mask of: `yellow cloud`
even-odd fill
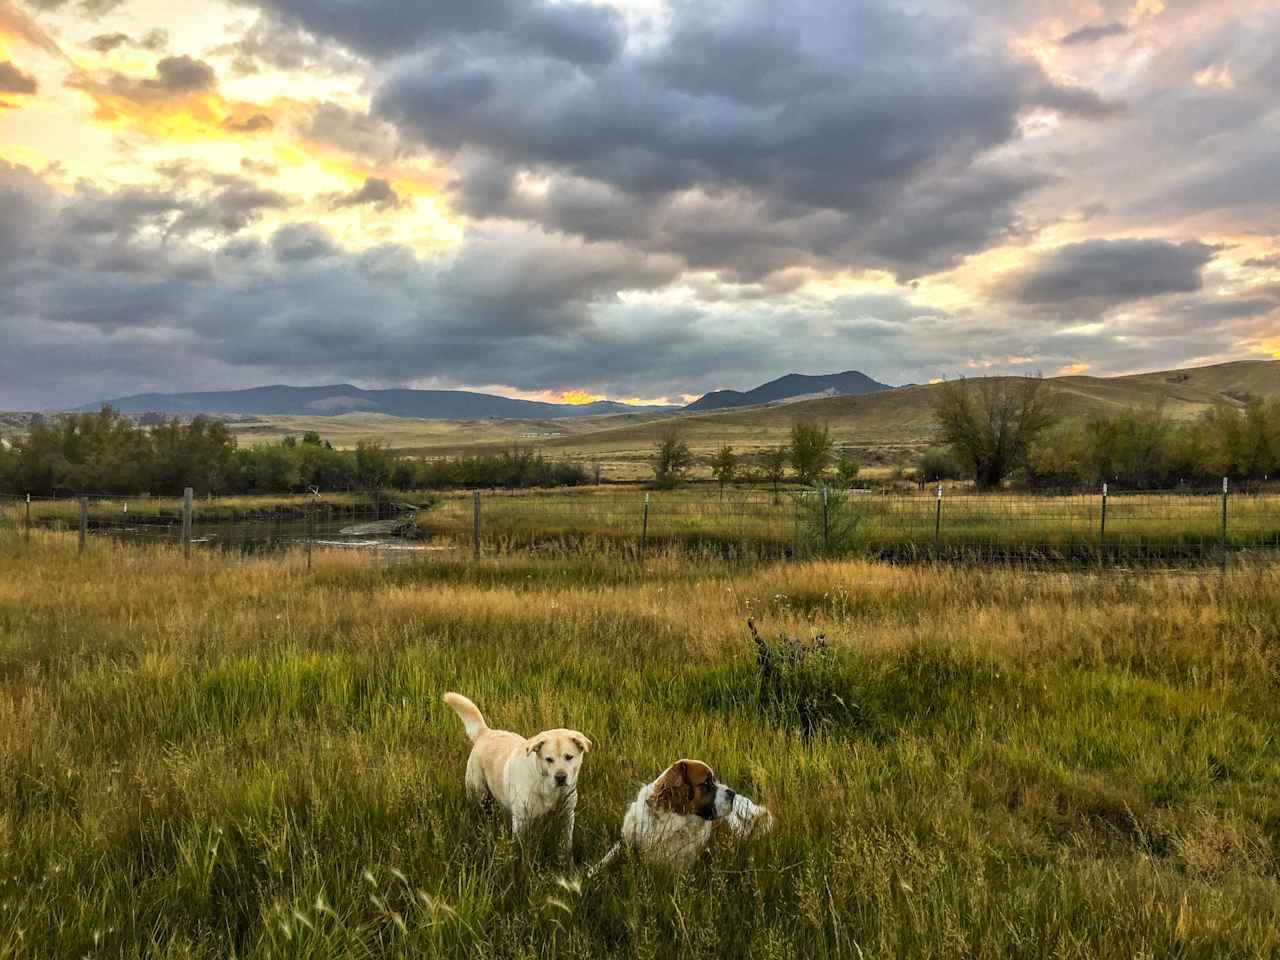
[[[559,402],[574,405],[578,405],[587,404],[607,399],[608,396],[589,393],[581,390],[571,390],[565,391],[560,394]]]

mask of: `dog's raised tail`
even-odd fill
[[[465,696],[454,692],[448,692],[443,695],[443,702],[454,710],[462,721],[466,734],[474,744],[478,737],[489,729],[483,715],[475,704]]]

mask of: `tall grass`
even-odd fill
[[[911,568],[824,562],[746,569],[659,555],[644,568],[598,557],[433,563],[379,571],[345,555],[316,553],[313,574],[294,556],[238,564],[93,540],[80,558],[73,538],[36,529],[29,540],[0,530],[0,957],[661,957],[698,954],[755,957],[1274,957],[1280,950],[1280,702],[1280,572],[1273,569],[1138,578]],[[469,806],[461,782],[468,743],[439,694],[465,690],[497,725],[528,732],[562,724],[584,729],[597,745],[583,770],[576,851],[580,863],[600,857],[616,837],[623,808],[639,785],[681,755],[706,759],[722,778],[775,810],[778,829],[748,846],[715,845],[699,868],[677,876],[624,859],[589,884],[562,883],[555,861],[521,853],[497,818]],[[826,635],[831,651],[803,689],[823,704],[821,723],[804,727],[785,696],[765,696],[744,619],[753,616],[765,637]]]
[[[671,544],[691,548],[718,548],[722,554],[772,557],[828,554],[887,558],[993,556],[1023,559],[1038,557],[1095,558],[1105,555],[1178,559],[1203,557],[1219,552],[1224,542],[1221,497],[1184,494],[1112,494],[1103,525],[1101,496],[1068,496],[947,494],[940,506],[932,493],[924,495],[831,491],[826,510],[817,491],[789,491],[776,498],[768,492],[733,490],[724,496],[710,490],[651,493],[646,523],[643,491],[596,488],[576,492],[485,493],[482,497],[482,538],[493,547],[521,549],[550,543],[621,544],[637,550],[643,533],[648,544]],[[1230,552],[1251,548],[1280,548],[1280,497],[1273,495],[1232,495],[1224,544]],[[472,497],[454,494],[418,516],[420,527],[432,534],[467,540],[474,534]]]

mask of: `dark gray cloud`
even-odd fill
[[[1063,46],[1086,45],[1093,44],[1105,39],[1126,34],[1129,30],[1124,24],[1118,21],[1113,21],[1108,23],[1081,27],[1063,36],[1059,41]]]
[[[11,61],[0,61],[0,93],[27,95],[36,93],[38,89],[38,83],[34,77],[21,71]]]
[[[160,29],[153,29],[136,40],[127,34],[120,32],[96,35],[88,40],[86,45],[100,53],[107,53],[122,47],[127,47],[156,52],[163,50],[168,44],[169,37],[167,31]]]
[[[154,102],[215,89],[217,85],[216,73],[208,63],[185,55],[161,58],[156,64],[154,76],[148,77],[134,77],[111,71],[101,75],[92,75],[82,72],[75,73],[67,81],[67,85],[90,93],[104,92],[140,103]]]
[[[275,257],[280,261],[285,263],[310,260],[335,253],[337,249],[328,231],[320,224],[303,222],[286,224],[278,229],[272,236],[271,245]]]
[[[225,129],[241,133],[257,133],[271,131],[274,127],[274,123],[271,118],[264,114],[258,113],[242,119],[229,118],[223,125]]]
[[[208,90],[216,87],[216,76],[212,67],[208,64],[185,55],[164,58],[156,63],[156,77],[142,81],[144,86],[166,94],[180,94]]]
[[[518,55],[531,51],[583,66],[604,64],[618,55],[625,40],[621,15],[610,6],[577,0],[432,0],[428,3],[406,3],[401,0],[368,0],[359,4],[308,0],[256,0],[255,4],[288,24],[298,26],[314,35],[331,38],[361,56],[380,58],[415,50],[439,42],[440,38],[501,46]]]
[[[394,159],[404,151],[398,132],[394,126],[383,119],[348,109],[332,102],[323,102],[318,104],[302,127],[301,132],[305,137],[376,163],[383,163]]]
[[[323,42],[295,25],[283,22],[276,16],[264,13],[239,37],[233,42],[216,46],[208,50],[209,56],[230,56],[232,73],[241,76],[257,74],[265,70],[305,71],[312,74],[335,74],[354,71],[358,66],[357,60],[337,49],[330,43]]]
[[[403,202],[387,179],[369,177],[358,190],[333,198],[332,205],[336,208],[370,205],[383,210],[398,209]]]
[[[1093,240],[1064,246],[1041,256],[1006,280],[1004,293],[1017,302],[1030,305],[1056,305],[1087,302],[1108,306],[1173,293],[1198,291],[1202,285],[1201,271],[1215,255],[1217,248],[1195,241],[1176,243],[1160,240]]]
[[[1050,179],[1033,170],[991,164],[989,154],[1018,140],[1020,114],[1037,107],[1088,120],[1114,116],[1121,108],[1083,87],[1062,87],[1000,45],[966,32],[961,22],[902,12],[885,0],[777,5],[749,0],[735,4],[673,5],[668,30],[659,43],[629,47],[600,69],[585,72],[566,60],[485,46],[460,56],[445,34],[412,60],[394,67],[376,96],[374,110],[431,149],[448,154],[459,171],[457,199],[472,216],[520,216],[594,239],[625,238],[651,252],[679,252],[730,277],[754,279],[785,266],[852,263],[889,269],[904,279],[952,266],[965,256],[1024,228],[1015,210],[1022,197]],[[552,184],[547,200],[525,198],[515,189],[520,173],[530,171]],[[683,229],[682,213],[695,207],[700,215]],[[948,217],[930,228],[921,215]]]
[[[81,14],[91,19],[97,19],[114,11],[124,4],[125,0],[79,0],[78,4],[69,0],[27,0],[28,4],[33,8],[44,11],[56,11],[71,6],[77,6]]]

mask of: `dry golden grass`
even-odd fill
[[[1280,949],[1280,763],[1275,748],[1280,680],[1280,570],[1136,577],[900,568],[833,562],[741,568],[659,552],[643,567],[596,557],[436,562],[384,570],[351,555],[318,553],[311,576],[298,556],[243,563],[93,542],[82,558],[65,534],[0,532],[0,957],[656,957],[703,954],[752,957],[1274,957]],[[445,688],[467,691],[495,724],[526,731],[569,722],[597,743],[582,777],[577,855],[585,863],[605,852],[634,789],[679,755],[695,755],[778,814],[778,830],[748,847],[715,846],[698,869],[677,877],[624,860],[590,884],[557,882],[558,870],[535,850],[522,856],[497,820],[468,805],[460,782],[467,746],[456,719],[438,700]],[[763,688],[743,623],[750,614],[768,636],[826,634],[833,654],[785,672],[779,689]]]

